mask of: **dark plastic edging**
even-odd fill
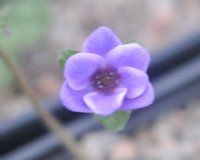
[[[165,49],[154,56],[153,56],[151,65],[150,66],[149,72],[148,72],[151,77],[155,78],[161,74],[166,72],[174,68],[178,65],[188,61],[190,59],[200,54],[200,33],[196,33],[198,34],[194,34],[189,37],[188,37],[182,41],[174,43],[171,47]]]
[[[32,112],[30,113],[25,115],[13,121],[5,123],[0,125],[0,129],[1,133],[0,139],[1,144],[0,155],[6,153],[11,150],[16,148],[18,146],[22,145],[26,142],[30,141],[34,138],[41,136],[41,134],[45,134],[47,131],[46,127],[44,125],[41,121],[38,116],[36,112]],[[63,123],[65,122],[69,122],[74,119],[83,115],[83,114],[74,113],[69,111],[64,108],[58,100],[54,101],[52,101],[47,103],[46,105],[50,111],[54,114],[59,121]]]
[[[198,69],[200,66],[199,59],[200,61],[200,55],[186,63],[167,73],[161,77],[154,80],[153,83],[155,89],[156,97],[155,103],[151,106],[143,109],[138,110],[134,112],[130,121],[124,132],[127,133],[134,132],[132,131],[142,126],[152,122],[160,113],[166,112],[179,106],[176,104],[182,104],[192,98],[200,97],[200,73]],[[31,143],[24,146],[13,152],[12,152],[4,157],[4,160],[15,160],[38,159],[42,159],[52,151],[59,148],[60,146],[59,142],[55,138],[53,135],[48,134],[36,140]],[[87,132],[100,128],[99,124],[90,116],[88,116],[83,118],[83,117],[76,120],[66,125],[66,128],[68,128],[74,136],[78,137],[82,136]],[[182,78],[180,82],[181,76]]]
[[[1,147],[3,148],[0,152],[0,154],[5,154],[19,146],[28,142],[48,132],[41,122],[36,113],[31,113],[9,123],[3,124],[0,125],[1,137]],[[200,53],[200,34],[195,34],[192,38],[188,38],[187,40],[180,43],[174,46],[169,49],[166,49],[163,53],[153,56],[151,65],[150,66],[149,72],[151,79],[155,79],[157,77],[161,74],[164,74],[168,72],[176,66],[180,65],[185,62],[196,56]],[[54,113],[59,120],[66,123],[75,118],[82,116],[82,114],[78,114],[70,112],[65,109],[61,106],[60,102],[53,103],[55,104],[50,103],[50,111]]]

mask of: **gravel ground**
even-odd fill
[[[157,118],[154,124],[149,128],[141,128],[138,132],[131,136],[127,136],[114,134],[104,131],[99,132],[91,133],[85,136],[82,141],[82,144],[91,157],[96,160],[160,160],[198,160],[200,156],[200,129],[199,125],[200,119],[200,101],[190,103],[185,110],[177,110],[161,116]]]

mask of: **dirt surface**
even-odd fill
[[[86,151],[93,159],[98,160],[198,160],[200,156],[200,129],[199,125],[200,117],[200,101],[196,101],[189,104],[185,110],[178,110],[169,113],[163,116],[160,116],[150,128],[141,128],[138,132],[131,136],[127,136],[115,134],[109,132],[103,131],[99,132],[91,133],[87,135],[83,138],[82,143]]]

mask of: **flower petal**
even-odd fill
[[[154,91],[152,86],[149,82],[149,84],[144,93],[140,96],[136,98],[132,99],[125,98],[121,108],[119,109],[126,111],[134,109],[142,108],[148,106],[152,104],[154,99]]]
[[[105,56],[106,53],[117,46],[121,44],[120,40],[118,38],[112,31],[110,28],[102,26],[102,27],[97,28],[93,33],[91,33],[84,43],[83,46],[82,50],[83,52],[87,52],[99,54],[103,56]]]
[[[100,56],[95,54],[85,53],[79,53],[70,57],[67,61],[65,65],[64,75],[68,82],[68,84],[72,89],[77,90],[81,90],[85,88],[89,85],[90,81],[90,76],[99,68],[104,67],[105,63],[105,62],[104,58]]]
[[[110,64],[117,67],[127,66],[132,67],[145,71],[147,70],[150,60],[150,56],[147,50],[141,46],[137,44],[124,44],[126,45],[121,45],[116,47],[109,52],[108,53],[106,56],[107,56],[108,64]]]
[[[145,90],[149,82],[148,77],[146,73],[138,69],[131,67],[121,67],[118,72],[119,72],[120,76],[120,81],[124,87],[126,87],[128,90],[126,97],[131,98],[135,98],[141,95]]]
[[[98,92],[93,92],[88,94],[84,96],[84,100],[85,102],[92,111],[97,114],[102,115],[109,115],[116,111],[118,109],[119,109],[123,101],[125,95],[127,91],[127,89],[125,88],[119,88],[115,90],[113,94],[108,95],[106,94],[102,94]]]
[[[88,90],[76,91],[72,90],[67,84],[65,81],[61,89],[60,94],[60,98],[64,106],[68,109],[75,112],[79,112],[90,113],[92,112],[91,109],[87,107],[83,100],[83,96],[88,93]]]

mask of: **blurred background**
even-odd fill
[[[58,98],[59,89],[63,81],[62,71],[59,67],[58,62],[58,57],[63,49],[68,48],[79,50],[85,38],[95,29],[99,26],[104,25],[110,27],[120,37],[122,41],[133,40],[138,42],[145,46],[153,55],[180,41],[193,34],[200,32],[200,1],[198,0],[139,0],[83,0],[21,0],[0,0],[0,45],[20,66],[34,91],[38,94],[41,101],[47,101]],[[176,110],[159,117],[155,123],[149,128],[148,127],[140,129],[136,134],[130,136],[120,135],[115,135],[105,131],[90,133],[82,138],[81,142],[89,152],[92,146],[96,146],[94,154],[96,158],[98,154],[100,160],[105,156],[110,160],[141,160],[139,159],[160,160],[170,159],[179,160],[197,160],[200,156],[200,101],[196,100],[187,104],[186,110]],[[0,124],[16,119],[34,111],[27,97],[23,93],[15,80],[3,62],[0,58]],[[97,147],[105,148],[104,150]]]

